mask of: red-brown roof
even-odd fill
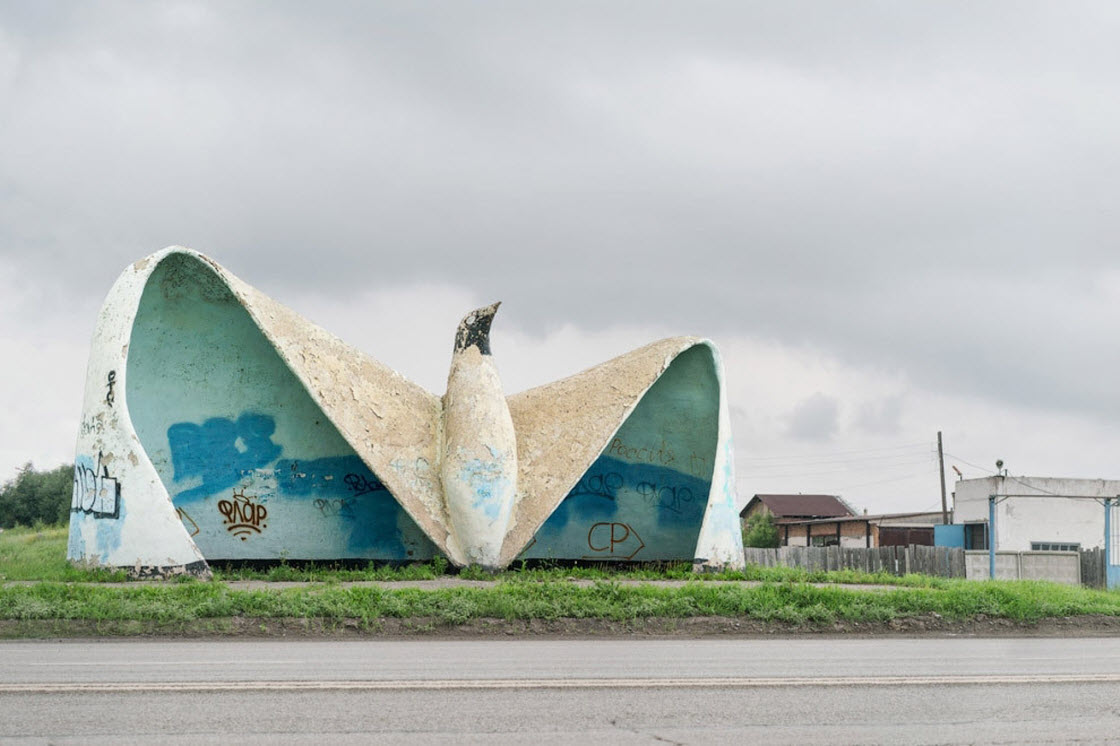
[[[762,502],[777,519],[786,518],[825,518],[855,515],[838,497],[830,495],[784,494],[756,494],[739,515],[745,515],[757,501]]]

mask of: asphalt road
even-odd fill
[[[721,744],[743,739],[753,743],[1114,743],[1120,740],[1120,639],[897,639],[801,638],[754,640],[666,640],[304,641],[20,641],[0,643],[0,740],[59,743],[487,743]]]

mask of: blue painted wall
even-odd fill
[[[329,422],[231,294],[207,266],[190,257],[175,255],[160,264],[143,294],[130,342],[127,394],[131,418],[142,443],[170,494],[187,530],[208,559],[338,559],[425,560],[437,553],[434,546]]]
[[[965,526],[960,524],[934,525],[934,546],[955,547],[965,547]]]
[[[544,524],[520,557],[546,559],[663,561],[692,559],[709,495],[718,433],[719,388],[710,349],[696,346],[677,357],[645,395],[585,475]]]

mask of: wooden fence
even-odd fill
[[[966,578],[965,552],[960,548],[911,545],[873,548],[813,547],[745,548],[746,562],[752,565],[797,567],[812,571],[854,570],[872,573],[883,572],[899,576],[911,573],[953,578]]]
[[[1081,574],[1081,581],[1083,586],[1098,588],[1104,588],[1106,584],[1106,573],[1104,551],[1102,547],[1083,549],[1080,552]]]
[[[746,562],[751,565],[796,567],[812,571],[821,570],[827,571],[848,569],[866,572],[884,572],[900,576],[910,572],[941,577],[966,578],[966,555],[963,549],[958,548],[911,545],[905,546],[870,548],[815,547],[745,548]],[[1104,551],[1101,547],[1080,550],[1080,576],[1083,587],[1105,588],[1106,574]]]

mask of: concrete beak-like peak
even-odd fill
[[[473,311],[463,318],[457,330],[454,349],[456,353],[464,351],[472,346],[477,346],[481,354],[490,356],[489,335],[492,321],[501,301]]]

